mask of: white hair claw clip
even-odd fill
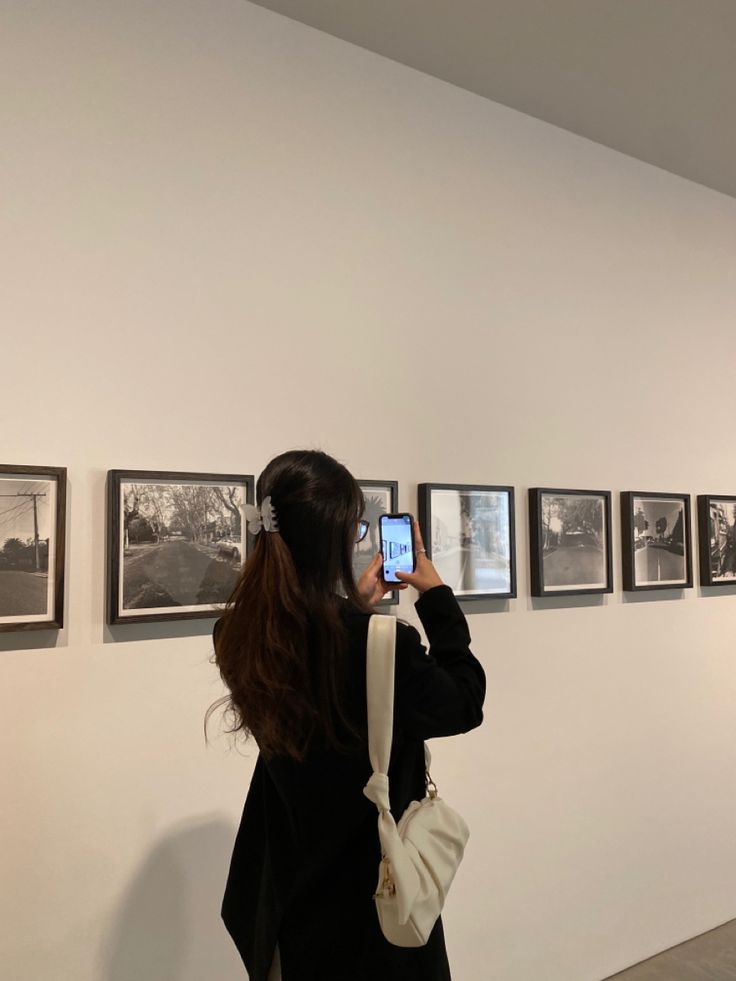
[[[244,505],[244,513],[248,523],[248,529],[253,535],[257,535],[263,528],[268,532],[278,532],[278,524],[276,512],[271,502],[270,495],[264,498],[260,507],[248,504]]]

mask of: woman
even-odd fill
[[[273,459],[256,484],[262,527],[224,616],[215,624],[215,658],[230,694],[224,700],[234,718],[233,729],[255,736],[259,753],[236,839],[221,914],[253,981],[375,981],[448,981],[450,974],[440,920],[425,947],[409,950],[389,945],[380,931],[374,901],[380,855],[375,806],[362,794],[372,769],[368,758],[365,685],[367,629],[372,606],[386,593],[380,552],[356,585],[351,571],[355,540],[366,533],[361,490],[346,468],[321,451],[291,451]],[[389,772],[392,810],[397,820],[411,801],[425,796],[423,740],[467,731],[481,724],[486,677],[470,650],[467,623],[453,595],[425,555],[417,525],[417,572],[400,576],[421,593],[416,608],[431,644],[428,657],[413,626],[397,624],[394,740]]]

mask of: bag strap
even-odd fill
[[[387,776],[392,744],[394,716],[394,687],[396,632],[396,617],[374,614],[369,621],[366,657],[366,683],[369,754],[374,773]]]
[[[394,719],[395,654],[396,642],[396,616],[372,614],[369,623],[366,656],[366,683],[369,755],[373,773],[363,792],[377,806],[379,813],[390,810],[388,770],[392,746]],[[437,797],[437,788],[430,776],[431,754],[425,741],[424,748],[426,793],[431,797]]]

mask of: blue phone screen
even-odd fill
[[[403,572],[411,573],[414,567],[413,554],[413,535],[412,520],[410,516],[406,515],[394,518],[382,516],[380,520],[381,536],[381,544],[384,562],[383,577],[386,582],[399,582],[395,574],[396,570]]]

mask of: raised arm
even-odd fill
[[[426,739],[466,732],[482,724],[486,685],[485,673],[480,663],[470,650],[470,636],[466,619],[449,586],[438,585],[424,592],[415,606],[429,639],[429,654],[423,645],[416,628],[399,623],[397,633],[394,723],[394,739],[417,738]]]

